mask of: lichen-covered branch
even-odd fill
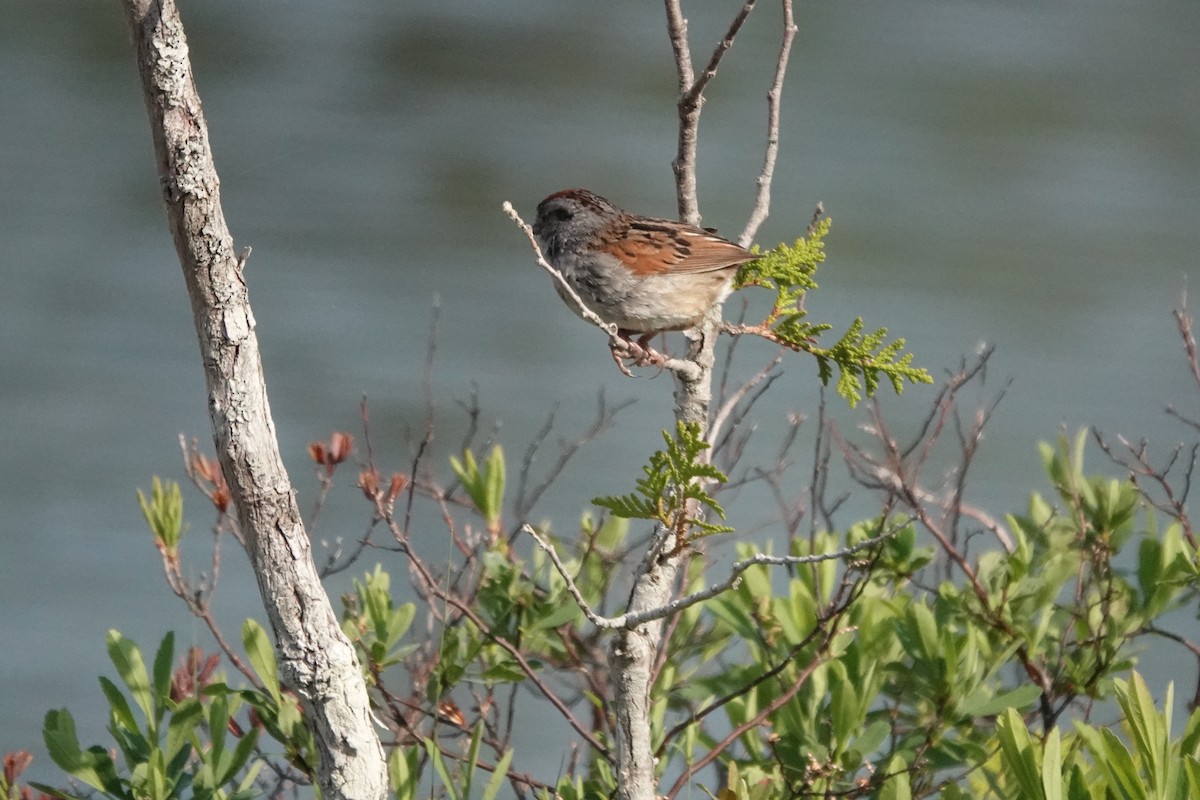
[[[285,684],[299,695],[321,754],[317,782],[326,800],[380,800],[388,794],[384,754],[373,726],[360,666],[320,583],[293,490],[279,454],[244,275],[245,260],[238,257],[220,205],[219,182],[194,81],[182,22],[172,0],[123,0],[135,47],[168,218],[190,300],[204,368],[217,454],[234,503],[267,614],[276,636],[280,670]]]

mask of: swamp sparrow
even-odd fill
[[[533,231],[539,239],[545,256],[580,297],[584,305],[604,321],[618,326],[618,334],[630,347],[623,353],[613,352],[619,366],[628,374],[619,356],[632,356],[639,365],[656,362],[646,343],[657,333],[685,329],[698,325],[710,308],[727,292],[738,266],[760,257],[709,230],[674,220],[643,217],[622,211],[607,200],[583,189],[567,189],[550,195],[539,204]],[[556,289],[574,310],[578,310],[557,280]],[[641,334],[635,346],[629,338],[632,333]]]

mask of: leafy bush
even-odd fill
[[[1157,707],[1134,665],[1147,637],[1164,635],[1162,615],[1196,601],[1197,553],[1185,518],[1162,524],[1136,483],[1085,474],[1082,437],[1041,448],[1052,495],[1033,494],[1024,513],[1007,516],[999,546],[970,561],[921,506],[791,541],[786,580],[747,542],[736,545],[745,566],[733,588],[682,608],[669,622],[652,695],[652,726],[660,773],[673,797],[695,784],[722,798],[825,796],[906,797],[1184,798],[1200,793],[1200,712],[1173,736],[1171,688]],[[498,796],[505,787],[532,796],[607,797],[616,786],[609,758],[608,678],[603,634],[586,620],[578,600],[598,609],[620,591],[620,566],[636,546],[621,518],[583,518],[578,538],[548,536],[554,558],[536,547],[529,558],[494,534],[497,503],[482,508],[468,491],[457,536],[469,549],[459,562],[438,574],[411,548],[405,552],[426,615],[426,631],[416,631],[417,604],[396,602],[388,571],[376,564],[343,599],[343,630],[357,648],[380,721],[391,730],[389,765],[397,798],[445,797]],[[298,704],[281,687],[267,634],[251,620],[242,633],[249,685],[236,688],[215,673],[216,659],[191,652],[173,672],[173,637],[165,638],[148,670],[136,645],[111,631],[108,648],[122,686],[102,677],[115,750],[80,746],[67,710],[48,713],[45,740],[54,762],[90,791],[121,800],[195,797],[234,800],[305,783],[312,774],[314,747]],[[725,478],[715,467],[700,467],[701,448],[682,428],[649,463],[635,495],[596,501],[630,517],[665,514],[704,497],[679,495],[663,474]],[[524,696],[548,702],[574,732],[571,765],[554,780],[519,770],[519,703]],[[703,591],[717,572],[697,549],[686,567],[685,593]],[[407,549],[413,546],[377,487],[371,499],[377,520]],[[5,797],[21,797],[16,768],[6,771]],[[176,492],[159,488],[146,503],[176,503]],[[38,785],[48,795],[67,798],[76,793]],[[487,480],[459,465],[459,479]],[[486,469],[503,474],[494,449]],[[933,533],[933,546],[920,543],[921,526]]]

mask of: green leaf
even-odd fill
[[[248,618],[244,621],[242,628],[243,645],[253,668],[266,689],[276,703],[281,705],[282,695],[279,685],[275,652],[262,626],[255,620]]]
[[[1123,796],[1132,800],[1149,800],[1148,788],[1138,770],[1130,752],[1111,730],[1103,729],[1099,733],[1104,745],[1104,754],[1106,758],[1099,758]]]
[[[471,789],[478,762],[478,758],[482,740],[483,728],[483,720],[479,720],[475,727],[467,751],[462,780],[462,796],[467,799],[472,796]]]
[[[1173,702],[1173,685],[1169,685],[1164,703],[1164,714],[1159,714],[1144,680],[1139,673],[1133,671],[1129,681],[1116,680],[1114,686],[1118,702],[1125,714],[1135,751],[1149,774],[1149,784],[1161,793],[1168,783],[1168,768],[1167,761],[1171,756],[1169,737],[1170,719]]]
[[[168,757],[173,759],[178,756],[180,752],[190,750],[193,735],[203,718],[203,708],[200,702],[194,698],[181,703],[175,710],[168,721],[167,727],[166,748]]]
[[[906,760],[898,756],[893,756],[886,765],[886,772],[890,777],[884,783],[879,793],[880,800],[912,800],[913,796],[910,777]]]
[[[1180,752],[1184,755],[1195,757],[1200,755],[1200,708],[1191,713],[1184,727],[1179,744]]]
[[[142,765],[144,769],[144,776],[137,794],[152,800],[167,800],[169,793],[165,762],[162,751],[154,748],[146,762]]]
[[[139,649],[134,643],[115,630],[109,630],[107,637],[107,647],[109,656],[119,675],[128,688],[132,697],[142,710],[150,727],[151,735],[156,730],[159,717],[156,711],[156,704],[151,690],[150,679]]]
[[[1080,738],[1084,740],[1095,761],[1110,778],[1113,793],[1127,800],[1150,800],[1146,787],[1129,751],[1113,732],[1107,729],[1098,729],[1076,720],[1075,726]]]
[[[636,495],[631,494],[622,496],[597,497],[592,499],[593,504],[610,510],[615,516],[626,519],[656,519],[658,515],[658,509],[656,505]]]
[[[228,800],[253,800],[261,795],[256,786],[256,780],[259,773],[265,764],[264,760],[257,760],[250,765],[237,787],[234,795]],[[397,800],[407,800],[398,796],[397,796]],[[238,752],[242,749],[239,743]]]
[[[1007,774],[1013,777],[1021,791],[1020,796],[1029,800],[1042,800],[1045,796],[1035,750],[1024,722],[1017,712],[1010,708],[1000,715],[997,721],[996,730],[1001,746],[1001,759]]]
[[[233,780],[246,764],[254,753],[258,734],[257,729],[250,729],[240,738],[226,764],[219,783],[223,785]]]
[[[110,679],[100,676],[99,682],[109,704],[112,717],[114,724],[128,731],[136,732],[140,730],[136,719],[126,699],[117,686]]]
[[[112,761],[101,747],[84,752],[79,744],[73,718],[66,709],[47,711],[43,727],[43,737],[49,756],[57,766],[94,789],[104,792],[118,788]]]
[[[545,615],[528,621],[523,629],[530,631],[537,631],[555,629],[565,624],[573,624],[581,620],[583,616],[581,609],[574,603],[573,599],[563,598],[563,601],[551,607]]]
[[[437,743],[433,739],[425,738],[423,741],[429,758],[440,778],[447,795],[453,800],[457,800],[460,796],[456,790]]]
[[[830,702],[833,727],[832,733],[837,747],[837,754],[844,752],[852,736],[861,726],[863,722],[862,709],[855,688],[845,673],[845,666],[839,662],[831,662],[829,679],[832,687]]]
[[[813,278],[819,266],[825,260],[824,241],[831,228],[832,220],[824,216],[807,236],[798,238],[790,245],[782,244],[739,268],[734,285],[739,289],[752,286],[780,289],[776,305],[779,313],[787,314],[800,312],[796,302],[806,290],[818,288]]]
[[[619,549],[626,540],[629,529],[628,520],[617,516],[608,516],[601,525],[595,536],[595,543],[597,547],[606,552],[613,552]]]
[[[1042,787],[1046,800],[1062,800],[1063,795],[1062,791],[1063,785],[1060,735],[1057,728],[1053,728],[1048,734],[1044,743],[1042,758]]]
[[[497,763],[491,777],[484,789],[481,800],[495,800],[501,789],[505,784],[507,779],[507,773],[513,757],[514,751],[508,748],[503,754]]]
[[[174,631],[169,631],[164,637],[156,654],[153,666],[154,690],[154,699],[158,714],[156,718],[156,728],[160,722],[169,704],[172,672],[172,664],[174,656]]]
[[[891,732],[891,726],[887,721],[877,720],[867,726],[854,742],[854,748],[864,756],[868,756],[878,749],[887,739]]]
[[[455,456],[451,455],[449,458],[452,469],[456,476],[466,487],[468,483],[475,483],[479,473],[478,464],[473,453],[469,450],[465,450],[462,462]]]
[[[740,268],[735,283],[737,288],[757,286],[776,290],[776,297],[771,311],[759,325],[747,327],[746,332],[758,334],[795,350],[811,354],[816,359],[819,379],[827,385],[837,368],[839,375],[835,390],[853,407],[866,395],[873,396],[881,379],[886,377],[898,395],[907,383],[932,383],[932,378],[926,370],[912,367],[912,354],[903,353],[904,339],[886,342],[887,330],[883,328],[865,334],[861,318],[855,320],[845,334],[832,347],[822,348],[817,341],[832,325],[808,323],[802,301],[808,291],[818,287],[813,277],[824,257],[824,239],[830,228],[829,218],[818,220],[806,237],[797,240],[791,245],[783,244]]]
[[[1043,692],[1038,686],[1031,684],[1024,684],[1016,688],[999,694],[991,698],[982,697],[976,702],[966,702],[959,706],[959,711],[966,716],[977,717],[991,716],[1011,707],[1018,709],[1024,708],[1038,699]]]
[[[208,707],[208,724],[211,749],[212,753],[218,756],[224,751],[225,740],[228,730],[229,713],[225,695],[221,694],[213,697]],[[214,764],[214,786],[219,786],[220,782]]]
[[[415,800],[420,782],[419,759],[419,749],[414,747],[404,747],[398,746],[393,748],[388,758],[389,778],[389,785],[397,800]]]
[[[1089,781],[1081,765],[1077,761],[1071,768],[1068,784],[1068,800],[1105,800],[1104,786],[1103,782]]]
[[[484,669],[481,676],[484,681],[490,683],[518,683],[524,681],[528,676],[519,663],[511,659],[505,659]],[[531,661],[531,666],[535,663]]]
[[[163,482],[155,475],[152,479],[152,486],[150,498],[146,497],[141,490],[137,490],[138,501],[143,515],[158,544],[166,554],[174,556],[185,530],[183,522],[182,499],[179,483],[171,481]]]
[[[1200,796],[1200,761],[1190,756],[1183,757],[1185,776],[1186,774],[1185,796],[1190,797],[1195,797]]]
[[[498,444],[493,447],[488,459],[485,475],[485,490],[487,501],[486,507],[489,526],[498,528],[502,510],[506,476],[505,463],[501,446]]]
[[[916,639],[920,644],[920,650],[912,654],[927,661],[937,659],[940,652],[936,621],[930,609],[922,603],[912,603],[909,609],[909,617],[917,635]]]
[[[452,469],[475,506],[487,523],[489,531],[495,533],[500,530],[506,472],[502,448],[497,443],[488,456],[482,471],[472,451],[465,450],[461,461],[453,456],[449,457]]]

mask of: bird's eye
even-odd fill
[[[570,209],[561,207],[555,209],[552,216],[557,222],[565,221],[573,217],[573,213]]]

